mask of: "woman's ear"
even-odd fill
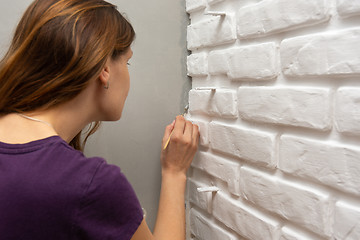
[[[101,85],[103,85],[105,87],[109,85],[110,75],[110,68],[108,64],[106,64],[103,68],[100,73],[99,78]]]

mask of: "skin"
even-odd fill
[[[130,79],[128,69],[128,62],[132,56],[132,52],[130,48],[126,53],[115,60],[109,58],[98,77],[93,79],[85,90],[72,100],[56,107],[43,111],[35,111],[26,113],[26,115],[51,123],[52,127],[42,123],[26,119],[15,114],[10,114],[0,117],[0,141],[11,144],[20,143],[25,143],[57,135],[69,143],[76,136],[78,132],[90,123],[96,121],[115,121],[120,119],[130,86]],[[166,126],[162,142],[161,152],[162,180],[159,207],[155,229],[152,234],[144,219],[131,240],[185,240],[185,210],[184,201],[186,182],[186,173],[196,153],[199,139],[199,130],[197,125],[185,120],[183,116],[177,116],[174,122]],[[162,149],[173,130],[169,144],[165,150]],[[104,88],[109,82],[109,89]]]

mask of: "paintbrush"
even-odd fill
[[[170,141],[170,139],[174,131],[174,129],[173,129],[164,146],[163,150],[165,150],[167,147]],[[185,116],[187,114],[189,107],[189,105],[186,105],[184,109],[184,111],[182,115],[183,116]]]

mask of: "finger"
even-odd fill
[[[183,135],[185,126],[185,120],[183,116],[180,115],[176,117],[176,119],[174,129],[174,133],[175,133],[179,135]]]
[[[195,124],[193,124],[193,136],[192,136],[194,141],[194,145],[197,146],[199,142],[200,135],[199,126]]]
[[[190,121],[186,121],[185,129],[184,131],[184,135],[186,138],[191,140],[192,139],[193,131],[193,125]]]
[[[175,120],[172,120],[174,121],[170,124],[172,128],[172,131],[175,125]]]

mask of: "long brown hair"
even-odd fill
[[[108,57],[115,59],[126,51],[134,40],[135,34],[133,27],[117,10],[115,6],[103,0],[35,0],[27,9],[17,27],[11,44],[8,51],[0,63],[0,115],[17,112],[23,112],[48,109],[68,101],[75,97],[86,88],[90,80],[98,76]],[[81,143],[81,131],[70,143],[75,149],[82,150],[87,139],[100,126],[98,121],[89,130],[85,140]]]

